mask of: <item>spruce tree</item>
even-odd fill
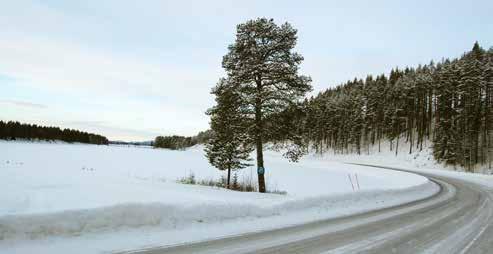
[[[227,170],[227,188],[230,188],[231,171],[243,168],[249,166],[248,161],[250,160],[249,156],[253,149],[248,135],[245,131],[247,124],[244,113],[244,107],[241,101],[241,97],[236,92],[226,79],[221,79],[211,93],[217,97],[215,99],[217,104],[206,112],[211,118],[210,126],[212,131],[211,137],[206,144],[205,150],[206,156],[211,164],[220,170]]]

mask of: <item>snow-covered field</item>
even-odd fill
[[[286,191],[287,195],[236,192],[218,188],[180,184],[175,181],[192,173],[199,179],[218,179],[223,173],[210,166],[203,155],[202,147],[198,146],[184,151],[173,151],[140,147],[80,145],[0,141],[0,216],[0,253],[55,252],[69,248],[72,252],[88,253],[192,241],[277,227],[351,214],[394,205],[426,197],[439,189],[423,177],[411,174],[332,162],[317,156],[308,156],[298,163],[291,163],[275,152],[266,152],[267,188]],[[240,178],[255,180],[256,174],[253,167],[240,171]],[[354,191],[349,178],[353,180]]]

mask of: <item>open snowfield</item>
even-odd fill
[[[175,181],[192,173],[199,179],[218,179],[222,173],[209,165],[200,146],[183,151],[173,151],[140,147],[83,145],[79,144],[15,142],[0,141],[0,205],[0,253],[28,253],[32,251],[51,253],[70,248],[72,253],[85,253],[127,249],[145,246],[173,244],[278,227],[372,210],[424,198],[436,192],[438,188],[423,177],[407,173],[371,168],[328,161],[317,156],[308,156],[297,163],[290,163],[277,152],[266,152],[267,188],[286,191],[287,195],[236,192],[218,188],[180,184]],[[256,178],[253,167],[240,171],[240,178]],[[356,190],[353,191],[349,177],[353,179]],[[357,175],[360,190],[355,181]]]

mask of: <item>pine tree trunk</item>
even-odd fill
[[[257,83],[257,95],[255,107],[255,117],[256,137],[256,141],[257,163],[258,183],[259,187],[259,192],[264,193],[266,192],[264,174],[265,172],[263,154],[263,141],[262,110],[262,104],[261,100],[260,95],[262,91],[262,84],[259,78],[256,83]],[[263,168],[262,172],[260,172],[259,168]]]
[[[399,141],[400,136],[398,135],[396,140],[395,155],[397,156],[398,155],[398,151]]]
[[[231,169],[229,166],[228,168],[227,183],[227,189],[230,189],[230,183]]]
[[[379,136],[381,136],[379,132],[378,139],[378,151],[380,154],[381,150],[381,137]],[[380,130],[377,131],[380,132]]]
[[[263,153],[262,146],[262,142],[261,138],[258,140],[257,141],[257,164],[257,168],[264,168]],[[258,172],[258,176],[259,192],[264,193],[266,192],[265,183],[264,173]]]

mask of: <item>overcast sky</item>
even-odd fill
[[[74,128],[102,134],[113,140],[149,140],[160,134],[192,135],[208,128],[208,118],[203,112],[214,103],[209,90],[223,74],[220,63],[228,45],[234,41],[236,24],[259,17],[273,18],[277,23],[290,22],[299,32],[297,51],[305,57],[301,72],[312,77],[315,92],[357,77],[363,78],[368,74],[386,73],[393,67],[415,66],[448,57],[458,57],[477,41],[485,48],[493,47],[493,1],[251,1],[122,1],[118,0],[108,1],[49,1],[0,0],[0,120],[16,120],[24,122]]]

